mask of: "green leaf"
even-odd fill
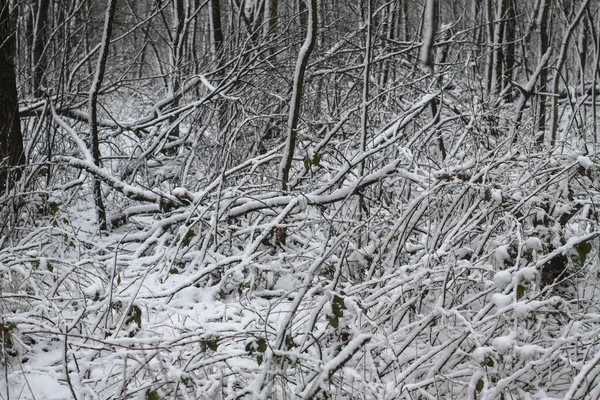
[[[207,345],[209,349],[216,352],[218,347],[218,340],[208,341]]]
[[[517,299],[518,300],[522,298],[525,292],[525,287],[523,285],[519,284],[517,287],[516,291]]]
[[[189,377],[183,377],[182,376],[181,381],[187,388],[193,387],[193,380]]]
[[[585,264],[587,256],[591,251],[592,249],[592,245],[587,241],[586,241],[579,243],[576,247],[576,249],[580,258],[580,261],[582,266]]]
[[[489,367],[494,367],[494,362],[492,358],[491,357],[487,357],[486,360],[486,365]]]
[[[188,230],[186,233],[186,234],[182,240],[182,245],[184,246],[188,246],[190,243],[192,238],[196,236],[196,234],[192,229],[188,229]]]
[[[201,342],[201,348],[204,353],[207,349],[213,350],[212,351],[216,352],[218,347],[218,339],[216,340],[208,340]]]
[[[265,353],[267,349],[267,343],[265,339],[260,337],[257,341],[252,341],[246,344],[245,349],[247,351],[251,354],[255,353],[253,352]],[[261,358],[262,360],[262,355]]]
[[[327,318],[329,323],[332,327],[337,329],[339,326],[339,318],[336,316],[328,316]]]
[[[267,344],[266,339],[262,338],[259,338],[257,341],[257,347],[256,347],[258,352],[263,353],[267,350]]]
[[[333,315],[334,315],[339,318],[343,317],[343,310],[347,310],[343,298],[338,296],[339,295],[334,295],[334,297],[332,303],[332,309]]]
[[[285,342],[288,351],[294,348],[295,347],[295,343],[291,335],[286,335]]]
[[[343,316],[343,310],[347,310],[343,298],[335,294],[332,303],[332,315],[327,317],[329,323],[332,327],[337,329],[339,326],[339,321]]]
[[[111,308],[115,309],[118,312],[120,312],[122,309],[123,304],[122,303],[119,299],[118,301],[111,303]]]
[[[567,197],[569,201],[573,201],[574,197],[574,192],[569,184],[568,189]]]
[[[139,306],[135,305],[133,305],[130,309],[128,313],[128,317],[125,323],[128,324],[135,322],[141,329],[142,325],[141,316],[142,318],[142,312]]]
[[[146,400],[160,400],[160,397],[156,391],[152,390],[153,391],[147,391],[146,394]]]
[[[255,348],[255,342],[248,342],[245,347],[245,351],[252,353],[254,352]]]
[[[481,392],[482,391],[484,387],[484,383],[483,379],[479,379],[476,385],[476,390],[477,392]]]
[[[238,285],[238,295],[241,296],[243,295],[244,290],[246,287],[246,286],[245,282],[240,282]]]
[[[173,269],[172,267],[169,271],[169,274],[179,274],[179,270],[178,269],[173,267]]]
[[[58,212],[59,208],[59,204],[55,202],[50,202],[48,205],[49,214],[54,215]]]
[[[304,168],[307,170],[309,170],[311,165],[312,164],[310,159],[308,158],[304,158]]]
[[[257,364],[260,365],[262,364],[263,360],[263,356],[259,354],[259,356],[258,354],[256,358],[257,360]]]
[[[321,155],[319,153],[315,153],[312,160],[312,164],[315,165],[319,166],[321,158]]]

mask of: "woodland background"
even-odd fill
[[[2,351],[0,398],[65,399],[596,399],[600,397],[599,231],[599,185],[600,3],[589,0],[122,0],[0,0],[0,324]]]

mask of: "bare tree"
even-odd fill
[[[219,82],[223,77],[224,75],[221,69],[224,63],[224,36],[221,11],[221,0],[211,0],[210,5],[210,12],[211,34],[214,47],[214,54],[215,64],[218,71],[216,75]],[[223,130],[225,128],[227,121],[227,103],[221,99],[216,99],[218,113],[219,129]]]
[[[109,0],[107,6],[102,40],[94,78],[89,94],[89,120],[93,159],[94,163],[97,167],[101,167],[101,158],[98,127],[98,112],[97,107],[98,95],[104,79],[112,31],[112,27],[116,10],[116,0]],[[108,226],[105,206],[103,200],[100,180],[94,178],[93,188],[99,228],[102,231],[107,230]]]
[[[281,182],[282,190],[286,191],[288,187],[289,176],[291,167],[293,160],[297,135],[298,125],[300,117],[300,109],[304,85],[304,78],[310,55],[314,48],[317,38],[317,29],[318,23],[317,4],[317,0],[311,0],[307,3],[308,13],[306,33],[306,37],[298,55],[294,76],[293,91],[289,112],[286,142],[279,169],[279,178]]]
[[[0,194],[11,188],[16,180],[21,176],[20,167],[24,164],[25,160],[17,99],[17,91],[14,60],[15,56],[15,33],[12,27],[9,10],[9,2],[5,0],[0,0]]]
[[[538,122],[538,128],[537,139],[538,143],[542,143],[544,139],[546,126],[547,114],[546,91],[547,93],[548,71],[545,67],[541,71],[539,78],[539,91],[540,95],[538,98],[539,105]],[[549,0],[542,0],[537,18],[537,23],[540,32],[539,51],[540,56],[546,53],[550,45],[550,28],[549,26],[550,10],[551,5]]]
[[[585,13],[590,2],[590,0],[584,0],[581,5],[578,11],[565,29],[560,44],[556,67],[554,71],[552,90],[553,96],[551,101],[552,107],[551,132],[550,136],[551,142],[551,146],[554,146],[557,140],[560,111],[558,105],[558,94],[559,84],[565,80],[560,78],[568,55],[570,42],[574,31],[579,24]]]
[[[36,2],[35,13],[35,19],[33,33],[34,37],[33,38],[32,61],[33,66],[32,79],[32,83],[33,93],[35,97],[40,97],[42,93],[41,87],[42,83],[42,79],[46,69],[46,59],[44,55],[44,48],[48,41],[48,12],[50,4],[50,0],[39,0]]]

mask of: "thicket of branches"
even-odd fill
[[[1,196],[0,247],[3,382],[3,398],[40,397],[35,381],[50,376],[67,395],[79,399],[140,398],[283,399],[596,398],[600,396],[600,337],[598,235],[597,83],[600,51],[600,6],[590,0],[487,1],[403,0],[194,1],[190,0],[115,2],[38,0],[15,2],[11,10],[15,30],[17,75],[26,164],[19,182]]]

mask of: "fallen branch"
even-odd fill
[[[188,202],[180,200],[176,197],[172,195],[155,191],[146,190],[135,187],[124,182],[107,173],[106,171],[96,166],[92,163],[73,157],[60,156],[55,158],[55,160],[65,162],[72,166],[85,170],[104,183],[123,194],[128,198],[133,200],[154,203],[159,205],[161,211],[166,211],[186,205]]]

